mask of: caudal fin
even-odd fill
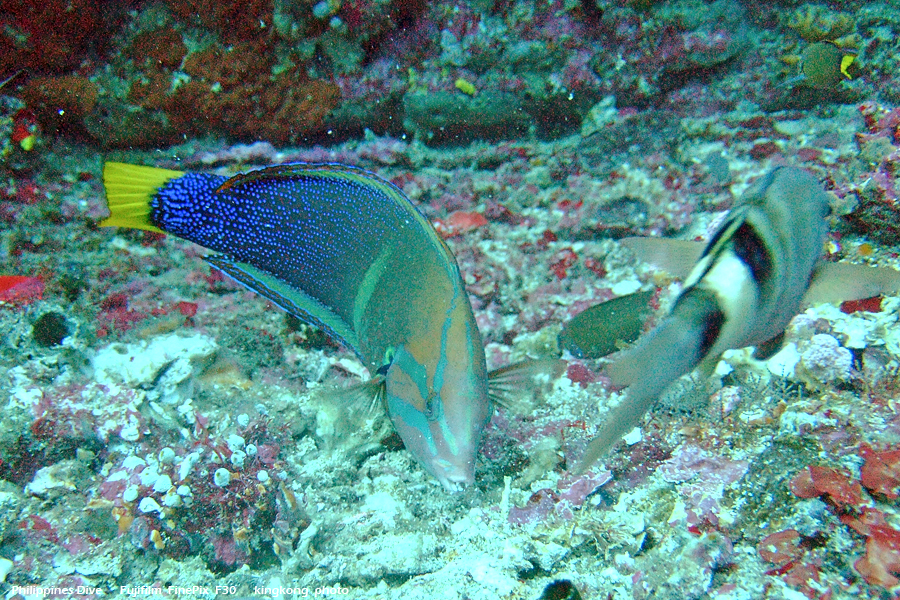
[[[582,472],[611,449],[619,439],[640,423],[641,418],[671,383],[681,376],[693,370],[703,359],[709,348],[710,337],[715,337],[716,332],[710,331],[717,309],[713,300],[703,293],[684,295],[672,314],[667,317],[632,349],[625,351],[606,368],[613,382],[619,385],[630,384],[626,396],[619,405],[610,412],[595,438],[590,442],[577,471]]]
[[[147,230],[161,233],[164,232],[150,222],[150,202],[156,192],[170,180],[183,176],[185,172],[108,161],[104,166],[104,183],[110,216],[99,223],[100,226],[115,226]]]

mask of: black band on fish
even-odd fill
[[[742,210],[738,215],[728,215],[728,218],[717,231],[716,230],[707,243],[700,257],[718,254],[721,250],[724,244],[730,237],[738,222],[743,221],[746,212]]]
[[[740,226],[732,237],[733,250],[739,259],[747,265],[755,282],[759,285],[765,284],[773,271],[773,259],[764,242],[754,227],[745,220]]]
[[[719,337],[719,335],[726,318],[723,311],[716,309],[709,312],[706,318],[705,325],[703,329],[700,345],[700,356],[706,356]]]
[[[697,362],[706,356],[717,340],[726,319],[726,315],[721,309],[716,296],[710,291],[700,288],[691,288],[682,293],[672,310],[673,314],[690,315],[692,322],[701,324],[699,338],[696,352]]]

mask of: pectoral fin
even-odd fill
[[[802,301],[807,306],[822,303],[839,303],[844,301],[868,298],[880,295],[890,295],[900,292],[900,271],[887,267],[875,267],[845,263],[821,263],[816,267],[811,284]]]
[[[359,409],[364,407],[366,413],[373,414],[376,410],[385,408],[385,387],[384,376],[377,375],[368,380],[345,387],[338,387],[328,388],[322,391],[322,397],[346,407]]]
[[[556,359],[528,359],[488,372],[488,384],[489,396],[495,403],[522,414],[526,413],[530,407],[525,406],[525,395],[539,388],[544,384],[551,383],[561,376],[565,369],[566,362]]]
[[[662,238],[630,237],[622,239],[621,243],[635,253],[636,257],[645,262],[649,263],[679,279],[686,279],[703,253],[706,243]]]

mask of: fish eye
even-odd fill
[[[396,352],[394,347],[390,347],[386,349],[384,357],[384,362],[377,370],[375,375],[386,376],[388,371],[394,360]]]

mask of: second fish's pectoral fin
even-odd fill
[[[497,404],[520,414],[526,414],[531,408],[528,404],[533,392],[559,378],[565,370],[566,363],[558,359],[529,359],[493,370],[488,373],[488,390],[491,400]]]
[[[635,237],[623,238],[620,243],[632,250],[638,259],[653,265],[679,279],[685,279],[691,272],[696,263],[700,258],[706,246],[703,242],[686,241],[663,238]]]
[[[352,327],[327,306],[265,271],[248,264],[235,261],[223,256],[208,256],[204,260],[241,284],[269,300],[287,312],[316,327],[320,328],[335,340],[352,349],[359,348],[357,336]]]
[[[900,271],[887,267],[875,267],[845,263],[821,263],[816,267],[811,284],[803,299],[804,305],[813,305],[821,303],[832,303],[869,298],[880,295],[890,295],[900,292]]]

